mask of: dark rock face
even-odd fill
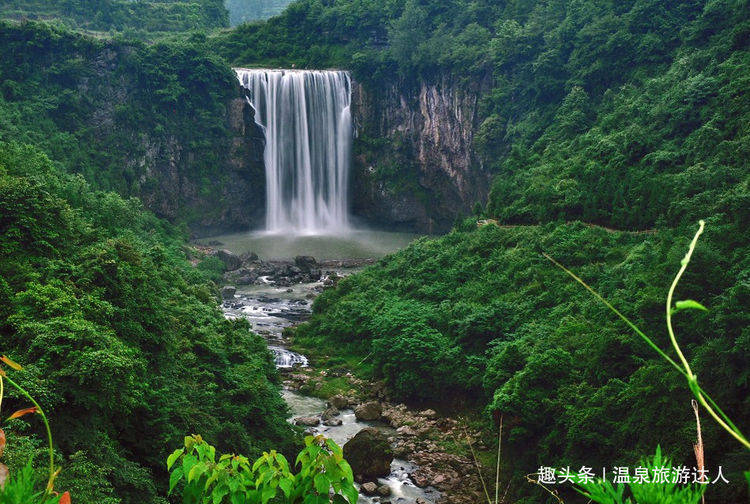
[[[373,428],[368,427],[359,432],[343,446],[343,453],[345,458],[351,466],[354,474],[359,478],[368,479],[387,476],[390,472],[390,466],[393,459],[393,453],[387,438],[384,434]]]
[[[358,420],[371,421],[380,419],[382,412],[382,407],[380,403],[376,401],[370,401],[357,406],[354,410],[355,415]]]
[[[226,104],[226,120],[229,136],[214,147],[220,162],[219,172],[221,177],[208,181],[209,186],[195,174],[196,155],[178,137],[156,138],[145,135],[141,137],[141,155],[125,161],[129,165],[145,168],[145,173],[139,180],[138,195],[149,209],[159,216],[172,221],[185,220],[193,236],[198,237],[250,229],[262,226],[265,206],[265,169],[263,159],[265,140],[262,129],[254,122],[254,109],[247,101],[242,90],[238,87],[236,96]]]
[[[87,70],[81,72],[81,79],[72,85],[75,91],[87,97],[93,106],[86,126],[95,132],[92,140],[106,149],[116,137],[117,151],[107,152],[115,158],[111,165],[121,170],[115,187],[102,187],[140,198],[148,209],[168,220],[187,224],[193,236],[204,236],[259,227],[263,225],[265,202],[264,135],[261,127],[255,123],[255,112],[238,81],[224,74],[216,76],[216,83],[224,82],[226,87],[221,104],[213,113],[216,126],[223,125],[224,131],[214,131],[214,137],[205,139],[210,145],[199,145],[191,136],[197,124],[206,119],[193,116],[180,116],[166,106],[158,111],[174,122],[166,129],[161,125],[136,123],[122,116],[120,110],[143,107],[143,95],[147,94],[140,76],[124,71],[136,50],[126,44],[106,43],[97,52],[80,55]]]
[[[475,202],[486,200],[489,187],[490,174],[484,170],[473,149],[474,133],[479,124],[478,105],[480,95],[491,87],[490,77],[464,86],[446,75],[430,82],[422,81],[415,87],[398,81],[375,90],[369,90],[355,82],[352,97],[354,120],[360,138],[372,139],[383,138],[389,140],[384,147],[370,148],[360,139],[354,164],[352,201],[354,214],[384,225],[426,232],[446,230],[459,214],[469,215]]]
[[[219,259],[223,262],[227,271],[231,271],[239,269],[242,265],[242,259],[238,256],[234,254],[230,251],[225,249],[219,249],[216,254]]]

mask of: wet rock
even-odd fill
[[[306,417],[298,417],[293,420],[296,425],[309,426],[311,427],[320,425],[320,418],[316,416],[310,416]]]
[[[251,269],[245,268],[240,268],[233,271],[226,272],[223,277],[226,282],[232,283],[236,285],[249,285],[253,284],[257,280],[258,276],[256,272]]]
[[[332,287],[336,285],[341,278],[339,275],[334,272],[327,272],[326,277],[323,283],[324,287]]]
[[[361,485],[361,489],[364,494],[369,495],[374,495],[377,491],[377,486],[374,482],[368,482]]]
[[[343,422],[341,418],[333,418],[325,420],[324,419],[323,424],[326,426],[332,426],[330,427],[340,426],[344,423]]]
[[[243,253],[240,257],[241,261],[244,263],[252,263],[256,262],[260,259],[259,258],[257,254],[253,252],[249,252],[247,253]]]
[[[323,412],[321,416],[322,420],[329,420],[339,415],[340,414],[339,410],[335,407],[334,408],[333,406],[328,408]]]
[[[366,478],[374,478],[387,476],[390,472],[390,466],[393,459],[393,453],[387,438],[384,434],[373,428],[368,427],[359,432],[344,445],[343,452],[345,458],[351,466],[354,474]]]
[[[226,271],[231,271],[239,269],[242,265],[242,261],[240,257],[228,250],[224,249],[217,250],[216,256],[224,263]]]
[[[371,421],[380,419],[382,412],[382,407],[380,403],[376,401],[371,401],[358,405],[354,410],[355,415],[358,420]]]
[[[431,504],[430,502],[425,499],[421,498],[417,498],[416,500],[416,504]]]
[[[345,396],[341,395],[334,395],[328,399],[328,404],[333,407],[338,409],[342,409],[346,408],[349,404],[349,400]]]
[[[312,270],[317,268],[318,264],[315,258],[311,256],[296,256],[294,260],[296,267],[303,271],[309,272]]]
[[[236,292],[236,287],[232,286],[225,286],[221,289],[221,293],[222,299],[228,300],[233,298]]]
[[[377,494],[383,497],[386,497],[391,495],[391,488],[386,485],[382,485],[377,488]]]

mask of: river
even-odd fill
[[[298,284],[289,287],[280,287],[266,283],[239,287],[233,298],[223,301],[222,308],[227,319],[244,318],[250,322],[252,329],[267,340],[279,368],[290,368],[295,365],[308,366],[307,358],[286,348],[283,332],[285,328],[305,320],[310,314],[313,299],[322,291],[323,281]],[[265,259],[288,259],[298,255],[312,255],[321,260],[376,258],[403,247],[417,236],[408,234],[364,231],[344,236],[299,236],[291,238],[265,233],[243,233],[210,238],[201,241],[226,248],[235,253],[255,252]],[[409,477],[416,467],[405,460],[395,459],[391,466],[391,474],[386,478],[381,478],[378,483],[390,487],[390,497],[376,497],[360,496],[359,504],[390,502],[394,504],[412,504],[419,498],[434,503],[440,494],[432,488],[423,489],[416,486]],[[364,422],[357,420],[352,409],[341,411],[342,426],[318,426],[312,430],[332,439],[342,446],[363,428],[370,426],[381,430],[388,435],[393,435],[393,429],[381,422]],[[326,404],[324,400],[299,394],[290,390],[283,390],[282,395],[289,406],[291,417],[318,415],[325,410]],[[341,276],[352,274],[358,268],[326,268]]]

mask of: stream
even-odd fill
[[[285,328],[305,320],[311,313],[312,299],[322,291],[322,281],[312,283],[297,284],[291,287],[280,287],[269,284],[238,287],[234,297],[223,302],[222,307],[226,317],[230,319],[243,318],[249,321],[254,331],[266,339],[274,356],[277,367],[290,369],[296,365],[308,366],[307,358],[286,348],[283,332]],[[419,497],[428,502],[435,502],[441,494],[432,488],[422,489],[413,484],[409,475],[416,467],[405,460],[393,459],[390,476],[378,480],[379,485],[388,485],[392,494],[387,497],[375,497],[360,495],[358,504],[369,504],[390,502],[394,504],[414,504]],[[356,419],[352,409],[341,410],[342,426],[320,426],[311,429],[332,439],[341,446],[362,429],[369,426],[381,430],[387,435],[393,435],[395,431],[383,422],[364,422]],[[289,406],[291,414],[290,419],[301,416],[320,415],[326,408],[326,402],[321,399],[310,397],[285,389],[281,394]],[[342,276],[353,273],[357,269],[336,269],[336,274]]]

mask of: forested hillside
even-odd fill
[[[540,255],[545,252],[572,268],[666,347],[663,304],[667,289],[701,217],[709,225],[679,296],[704,301],[710,313],[680,315],[678,332],[701,379],[736,418],[750,418],[746,355],[749,347],[744,301],[748,297],[750,197],[750,101],[746,91],[750,69],[750,9],[745,1],[677,2],[408,2],[298,2],[267,24],[246,26],[212,40],[226,57],[238,63],[353,68],[355,78],[374,88],[396,79],[404,85],[445,73],[469,80],[491,73],[494,88],[483,98],[474,147],[483,164],[495,172],[488,205],[476,208],[477,217],[497,219],[500,225],[475,229],[474,219],[442,239],[422,241],[339,285],[316,300],[313,320],[296,331],[297,342],[307,350],[323,347],[330,356],[352,353],[367,362],[360,371],[385,378],[399,398],[432,402],[449,397],[462,398],[475,408],[502,411],[510,420],[507,461],[512,459],[515,493],[537,503],[541,494],[524,483],[523,472],[554,460],[558,466],[635,461],[660,445],[686,463],[691,463],[694,422],[684,381],[588,294]],[[712,501],[739,502],[747,497],[740,470],[748,466],[748,455],[725,434],[712,426],[706,435],[715,463],[734,468],[733,485],[709,490]]]
[[[165,488],[164,457],[187,433],[201,432],[226,451],[239,450],[254,455],[269,447],[289,448],[293,438],[278,391],[276,372],[264,340],[249,331],[247,323],[226,321],[217,306],[215,287],[187,262],[182,236],[175,228],[144,211],[139,201],[93,190],[81,177],[61,174],[43,153],[34,147],[5,142],[0,143],[0,317],[1,350],[26,365],[14,378],[34,393],[51,419],[59,461],[65,468],[58,483],[83,503],[162,503]],[[4,424],[11,456],[5,460],[15,474],[30,457],[43,449],[36,420],[21,419]],[[24,399],[6,392],[2,406],[10,412],[26,404]]]
[[[259,20],[264,20],[279,14],[283,11],[286,6],[290,4],[292,0],[225,0],[226,7],[229,12],[229,20],[231,25],[235,26],[242,23]]]
[[[365,107],[353,113],[358,132],[354,147],[360,192],[400,211],[405,192],[429,224],[436,215],[456,225],[446,236],[425,238],[328,288],[316,299],[310,321],[288,331],[298,349],[337,380],[345,364],[361,378],[384,381],[389,398],[454,416],[466,414],[484,435],[482,459],[494,468],[495,416],[503,415],[501,482],[510,503],[541,504],[552,498],[524,477],[542,466],[633,467],[659,445],[678,465],[695,466],[696,425],[686,381],[593,296],[543,256],[547,254],[582,277],[674,357],[665,328],[665,296],[701,218],[707,226],[675,298],[697,300],[708,308],[675,314],[676,334],[701,385],[745,432],[750,414],[750,8],[749,0],[296,0],[276,17],[227,29],[227,12],[219,0],[167,2],[13,0],[0,6],[0,52],[0,334],[6,351],[27,366],[18,378],[49,408],[64,469],[59,487],[72,489],[80,502],[164,503],[163,446],[177,447],[180,436],[200,432],[223,450],[256,454],[260,448],[287,448],[293,442],[266,345],[242,323],[225,321],[216,307],[215,287],[186,261],[185,232],[145,212],[144,205],[199,234],[251,228],[264,204],[263,137],[230,66],[351,70],[360,105],[394,104],[395,121],[372,136],[365,123],[390,121]],[[709,486],[706,501],[719,504],[747,502],[750,454],[702,412],[703,442],[712,476],[721,464],[729,483]],[[438,201],[446,184],[432,162],[439,158],[443,172],[460,172],[444,149],[457,135],[470,146],[457,185],[484,184],[461,194],[482,194],[469,217]],[[41,447],[31,423],[16,419],[9,428],[13,471]],[[233,24],[256,15],[272,3],[228,1]],[[434,138],[430,145],[408,137],[418,121]],[[455,439],[430,439],[449,451],[462,449]],[[562,490],[566,503],[583,500],[567,486]],[[54,19],[58,26],[19,19]]]
[[[494,410],[505,414],[506,428],[503,463],[515,498],[536,496],[527,502],[540,502],[542,493],[525,482],[524,475],[542,465],[565,467],[631,465],[660,445],[682,463],[691,464],[695,424],[685,381],[605,307],[542,256],[543,251],[574,270],[665,348],[669,346],[664,320],[664,298],[696,226],[645,233],[616,232],[579,223],[501,228],[490,224],[478,230],[471,219],[459,229],[440,239],[424,239],[341,283],[315,300],[313,321],[298,328],[295,341],[307,351],[322,356],[356,355],[363,373],[385,379],[397,399],[484,412],[489,419]],[[708,314],[677,315],[677,333],[700,380],[721,405],[738,420],[750,417],[747,360],[749,319],[743,307],[750,295],[748,241],[743,226],[718,216],[708,220],[708,230],[678,291],[679,299],[697,299],[709,308]],[[747,451],[712,423],[703,427],[712,463],[732,469],[733,487],[710,488],[711,502],[741,502],[747,490],[741,471],[750,463]]]
[[[700,205],[720,206],[722,211],[743,212],[739,187],[746,183],[747,129],[742,127],[748,111],[747,85],[750,5],[744,0],[691,1],[563,2],[410,1],[327,3],[305,0],[292,4],[282,15],[263,24],[246,25],[210,38],[217,51],[234,64],[255,66],[346,67],[375,96],[392,89],[424,91],[424,84],[439,86],[447,79],[455,84],[447,91],[459,95],[471,92],[473,83],[491,81],[490,87],[482,93],[473,132],[473,171],[490,171],[494,178],[488,209],[491,215],[509,223],[535,223],[558,219],[579,219],[623,229],[643,229],[705,214]],[[434,175],[427,167],[413,168],[421,146],[408,147],[408,136],[391,136],[392,151],[383,153],[378,138],[361,137],[356,148],[366,163],[360,170],[365,173],[371,165],[374,176],[392,186],[414,186],[414,180],[430,180]],[[420,114],[419,107],[404,113]],[[422,183],[430,198],[436,196]]]
[[[153,32],[178,32],[192,30],[202,30],[228,26],[228,14],[221,0],[157,0],[153,1],[105,0],[8,0],[0,3],[0,17],[17,19],[52,20],[64,23],[70,27],[95,32],[127,32],[130,36],[151,37]]]
[[[0,23],[0,139],[33,144],[42,149],[66,171],[82,174],[94,187],[141,198],[153,212],[174,222],[187,224],[195,233],[218,232],[230,229],[249,228],[257,222],[264,189],[262,155],[263,138],[256,130],[232,69],[206,47],[204,37],[196,34],[185,41],[166,41],[150,44],[120,39],[97,40],[68,30],[34,22],[18,23],[4,21]]]

